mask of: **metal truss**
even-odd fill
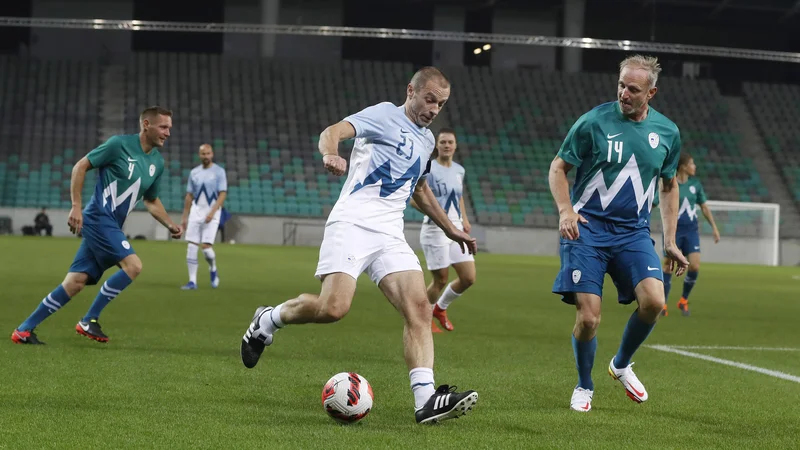
[[[379,28],[367,28],[332,26],[311,26],[217,23],[171,22],[128,20],[42,18],[0,17],[0,26],[17,27],[128,31],[153,31],[293,35],[423,40],[429,40],[539,46],[663,53],[796,63],[800,63],[800,53],[694,45],[621,40],[523,35],[435,31]]]

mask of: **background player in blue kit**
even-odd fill
[[[626,58],[620,65],[617,101],[600,105],[580,117],[570,130],[550,169],[549,184],[560,214],[561,266],[552,291],[561,295],[564,302],[576,305],[577,311],[572,341],[579,379],[570,402],[571,409],[583,412],[590,411],[594,388],[591,372],[597,347],[596,332],[600,321],[601,299],[605,273],[610,275],[617,289],[620,303],[628,304],[636,300],[638,307],[630,317],[616,356],[609,362],[608,373],[623,384],[629,397],[638,403],[648,399],[647,391],[632,370],[631,357],[652,331],[665,302],[660,261],[650,234],[649,218],[659,177],[663,180],[661,194],[666,253],[681,275],[688,263],[675,243],[678,202],[678,186],[675,178],[680,149],[680,135],[677,125],[648,105],[657,91],[656,84],[660,68],[656,58],[637,56]],[[578,167],[571,199],[567,174],[572,167]]]
[[[679,187],[679,213],[676,236],[676,242],[683,254],[687,256],[689,265],[684,281],[682,294],[677,306],[684,316],[689,316],[688,298],[698,278],[700,263],[700,247],[699,224],[697,212],[698,205],[711,226],[714,242],[718,243],[720,239],[720,234],[711,211],[706,203],[707,197],[703,187],[696,177],[696,166],[691,155],[687,153],[681,153],[676,177]],[[672,270],[669,260],[665,257],[664,266],[664,281],[665,299],[668,300],[671,287]],[[667,316],[667,304],[665,303],[662,315]]]
[[[12,342],[23,344],[41,344],[34,330],[41,322],[64,306],[87,285],[97,284],[106,270],[115,265],[121,268],[104,283],[86,315],[76,325],[76,332],[101,343],[110,340],[103,332],[97,320],[102,310],[129,285],[141,272],[142,264],[122,230],[125,219],[141,198],[151,215],[168,229],[174,239],[182,236],[182,229],[171,220],[159,198],[159,181],[164,169],[164,160],[157,148],[162,147],[169,136],[172,125],[172,112],[157,106],[146,108],[140,115],[140,133],[114,136],[79,160],[73,168],[70,188],[72,203],[68,224],[72,232],[83,236],[82,242],[63,282],[43,299],[36,309],[11,335]],[[94,193],[85,209],[81,212],[82,201],[81,196],[86,172],[97,167],[99,174]]]

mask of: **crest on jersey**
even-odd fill
[[[692,194],[696,194],[696,187],[691,185],[689,189]]]
[[[574,284],[576,284],[580,281],[581,277],[582,274],[580,270],[574,270],[572,273],[572,279]]]
[[[149,168],[149,174],[151,177],[155,174],[156,168],[154,164],[151,164]]]
[[[658,134],[654,132],[651,132],[648,137],[649,142],[650,146],[654,149],[658,147],[660,140],[660,138]]]
[[[122,247],[127,250],[129,250],[131,247],[128,241],[127,240],[123,240],[121,243]]]

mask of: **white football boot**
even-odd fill
[[[570,408],[575,411],[583,412],[587,412],[591,410],[591,404],[593,396],[593,391],[584,388],[576,387],[573,392],[570,404]]]
[[[629,398],[638,403],[642,403],[648,399],[648,395],[646,390],[635,374],[632,369],[633,363],[629,364],[627,367],[619,369],[614,366],[614,359],[613,357],[609,364],[608,372],[613,379],[620,381],[625,388]]]

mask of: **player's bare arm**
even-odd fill
[[[557,207],[560,216],[559,225],[559,231],[561,236],[566,239],[575,240],[580,236],[578,222],[585,223],[589,223],[583,216],[575,212],[571,203],[569,191],[569,185],[567,174],[573,166],[565,161],[561,157],[556,156],[551,164],[548,177],[550,189]]]
[[[213,219],[216,213],[224,204],[227,195],[227,191],[220,191],[217,199],[212,206],[210,211],[207,216],[205,220],[206,223],[210,223]]]
[[[356,131],[352,124],[346,121],[342,121],[328,127],[320,134],[320,138],[318,146],[319,151],[323,156],[323,163],[325,168],[334,175],[341,176],[346,172],[347,166],[346,160],[338,155],[338,147],[340,142],[355,137]]]
[[[714,220],[713,215],[710,209],[707,204],[703,203],[700,206],[702,212],[704,216],[711,226],[712,227],[713,237],[716,244],[720,241],[720,233]]]
[[[153,200],[144,199],[143,201],[149,213],[160,223],[168,229],[172,237],[176,239],[181,237],[184,228],[175,224],[171,219],[165,209],[160,199],[157,198]]]
[[[188,224],[188,218],[193,200],[193,197],[191,193],[187,193],[185,196],[184,207],[182,215],[181,223],[181,227],[185,230]]]
[[[81,194],[83,189],[86,173],[93,168],[88,158],[84,155],[74,166],[72,170],[70,187],[71,201],[72,204],[68,219],[68,225],[72,234],[80,234],[83,222],[82,213],[82,198]]]
[[[412,197],[409,202],[410,206],[411,206],[415,209],[421,212],[423,212],[419,205],[416,202]]]
[[[466,250],[464,246],[466,243],[467,250],[474,255],[477,251],[476,239],[472,237],[467,233],[458,229],[450,220],[445,212],[439,204],[427,183],[419,182],[416,187],[412,198],[416,203],[421,211],[429,217],[436,225],[440,227],[451,240],[458,242],[463,252]]]
[[[674,270],[677,265],[676,276],[681,276],[687,268],[689,263],[676,244],[676,234],[678,218],[679,204],[679,188],[677,180],[674,176],[672,179],[662,179],[660,196],[661,198],[660,208],[664,235],[664,248],[667,258],[671,261],[667,264]]]
[[[466,233],[470,233],[471,231],[471,223],[469,222],[464,201],[463,196],[459,199],[461,215],[462,220],[463,228]]]

